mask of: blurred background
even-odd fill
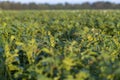
[[[0,9],[11,10],[24,10],[26,9],[29,10],[27,9],[32,10],[30,9],[39,10],[53,10],[51,9],[56,10],[61,10],[72,9],[76,10],[74,9],[120,9],[120,0],[0,0]]]

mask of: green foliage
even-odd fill
[[[120,15],[120,11],[94,11],[85,10],[81,11],[27,11],[5,11],[1,13],[0,20],[0,72],[0,76],[1,80],[120,80],[119,73],[120,75]]]

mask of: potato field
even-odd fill
[[[28,11],[30,10],[22,11],[2,11],[1,9],[0,14],[0,80],[120,80],[120,10],[65,10],[67,11],[61,10],[52,11],[48,10],[38,11],[34,10]]]

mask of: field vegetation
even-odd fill
[[[1,11],[0,14],[0,79],[3,80],[120,80],[120,24],[120,10],[94,10],[88,11],[90,10],[72,11],[64,11],[60,10],[56,11],[29,11]]]

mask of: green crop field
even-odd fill
[[[74,11],[70,10],[64,11],[62,10],[54,11],[29,11],[0,11],[0,80],[120,80],[120,10],[83,10],[79,11],[79,10]]]

